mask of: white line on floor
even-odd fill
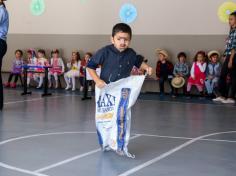
[[[0,162],[0,167],[1,167],[11,170],[26,174],[32,175],[35,176],[49,176],[44,174],[34,172],[27,170],[19,168],[5,164]]]
[[[96,132],[94,131],[79,131],[75,132],[71,131],[73,132],[58,132],[48,133],[36,134],[24,136],[8,139],[0,142],[0,146],[11,142],[27,139],[38,137],[54,135],[58,135],[73,134],[96,134]],[[180,137],[170,136],[166,136],[147,134],[133,134],[136,135],[130,138],[133,139],[142,136],[150,137],[165,138],[173,139],[192,140],[196,139],[199,141],[203,141],[220,142],[229,142],[236,143],[236,141],[224,140],[211,139],[196,138]],[[23,168],[22,170],[19,168],[5,164],[0,162],[0,167],[13,170],[12,168],[17,171],[25,171],[24,170]],[[90,152],[92,154],[97,152],[100,151],[100,147],[99,149],[96,149],[87,153],[87,157],[88,156]],[[213,135],[223,134],[227,134],[227,132],[223,132],[225,133],[214,133]],[[211,135],[210,136],[206,136],[206,137],[210,137]],[[196,141],[197,140],[193,141],[196,142]],[[30,171],[28,171],[28,172],[32,172]],[[36,175],[39,176],[41,175]],[[230,133],[229,131],[228,133]],[[203,137],[205,138],[205,136]],[[83,157],[85,157],[84,155]]]
[[[101,151],[101,148],[97,148],[97,149],[90,151],[86,153],[81,154],[79,155],[65,160],[51,165],[45,167],[34,171],[36,173],[44,172],[53,168],[63,165],[76,160],[83,158],[98,152]],[[140,137],[142,135],[136,135],[131,137],[130,136],[130,140]]]
[[[140,99],[139,97],[138,101],[142,101],[153,102],[166,103],[177,104],[181,104],[194,105],[198,105],[213,106],[226,107],[235,108],[235,104],[221,104],[212,102],[212,104],[208,103],[192,102],[186,102],[179,100],[181,101],[172,101],[164,100],[160,100],[156,99],[158,100],[154,100]]]
[[[195,138],[183,137],[169,136],[154,135],[150,134],[140,134],[140,135],[148,137],[164,138],[171,139],[176,139],[191,140]],[[218,142],[223,142],[232,143],[236,143],[236,140],[227,140],[213,139],[201,139],[198,141],[203,141]]]
[[[4,105],[14,104],[18,103],[29,102],[43,100],[46,98],[33,98],[35,99],[23,100],[8,102],[4,103]],[[53,96],[49,98],[59,98],[71,96],[72,95],[64,95],[62,96]]]
[[[117,176],[128,176],[139,171],[161,160],[166,158],[171,155],[188,146],[194,143],[195,142],[205,138],[217,135],[225,134],[236,133],[236,131],[229,131],[227,132],[222,132],[209,134],[198,137],[188,141],[181,145],[177,147],[176,147],[169,151],[153,159],[146,162],[131,169]]]

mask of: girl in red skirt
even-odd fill
[[[192,86],[196,86],[200,94],[203,95],[204,86],[205,78],[206,80],[206,75],[205,73],[207,65],[206,60],[206,55],[204,51],[199,51],[195,56],[193,65],[192,66],[191,70],[191,74],[188,80],[187,87],[187,93],[189,96]]]

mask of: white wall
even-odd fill
[[[120,22],[119,15],[119,11],[122,4],[129,2],[133,3],[138,9],[138,18],[132,25],[135,34],[160,35],[169,34],[174,35],[182,34],[186,35],[219,34],[226,34],[228,31],[227,24],[221,23],[218,18],[217,14],[218,8],[225,0],[83,0],[83,2],[80,0],[45,0],[46,6],[46,12],[41,16],[32,16],[30,12],[30,6],[31,0],[8,0],[7,4],[10,15],[10,33],[17,34],[100,34],[110,34],[112,26],[116,23]]]

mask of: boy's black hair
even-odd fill
[[[115,25],[112,30],[112,37],[113,37],[118,33],[120,32],[127,33],[130,35],[130,40],[132,37],[132,30],[130,26],[124,23],[119,23]]]
[[[236,11],[235,11],[231,13],[230,16],[234,16],[236,19]]]
[[[18,48],[15,52],[15,55],[18,51],[22,57],[23,55],[23,51],[19,49]]]
[[[177,58],[179,59],[181,57],[187,58],[187,56],[185,52],[180,52],[179,54],[178,52]]]

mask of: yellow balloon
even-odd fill
[[[236,11],[236,3],[232,2],[226,2],[224,3],[219,7],[218,12],[218,16],[221,21],[225,23],[227,23],[229,19],[229,15],[233,12]]]

